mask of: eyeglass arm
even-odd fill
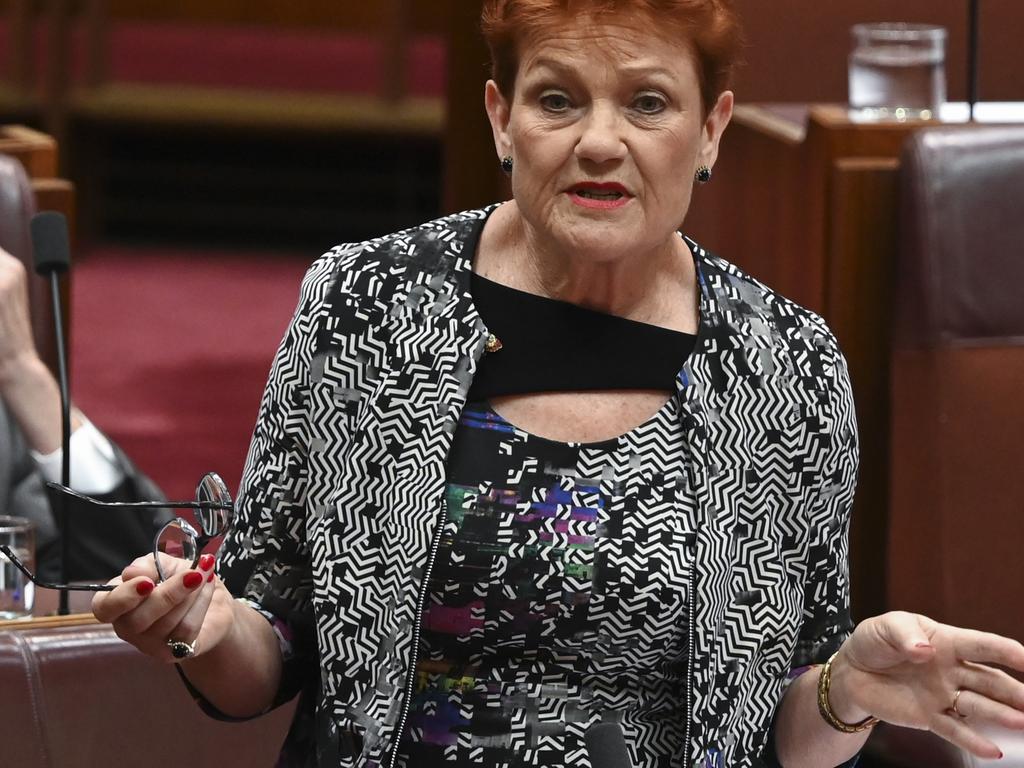
[[[97,506],[112,508],[175,508],[205,510],[210,509],[233,510],[233,504],[216,502],[178,501],[156,501],[122,502],[103,501],[76,491],[59,483],[49,481],[44,484],[51,489]]]
[[[73,585],[52,583],[39,580],[6,545],[0,545],[0,550],[18,570],[22,572],[36,587],[64,591],[89,591],[93,592],[106,591],[112,591],[116,585],[102,584],[77,584]]]

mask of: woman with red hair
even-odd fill
[[[176,662],[202,706],[217,717],[252,717],[301,694],[284,764],[318,766],[833,766],[853,760],[877,719],[932,730],[980,756],[1000,751],[976,729],[990,723],[1024,729],[1024,687],[993,665],[1024,669],[1024,647],[1006,638],[945,626],[914,614],[890,613],[853,626],[848,606],[847,533],[857,465],[855,418],[845,362],[824,322],[680,234],[695,183],[708,183],[734,102],[728,86],[741,35],[727,0],[486,0],[482,25],[494,58],[484,97],[500,165],[511,179],[512,200],[327,253],[309,270],[292,324],[278,352],[259,414],[237,511],[215,578],[167,562],[176,575],[157,585],[152,558],[139,559],[93,608],[146,654]],[[618,757],[592,735],[612,723],[627,747]]]

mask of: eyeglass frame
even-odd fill
[[[233,501],[225,483],[217,472],[208,472],[198,481],[196,493],[197,500],[190,502],[160,501],[126,502],[105,502],[81,493],[59,483],[47,482],[46,486],[51,489],[97,506],[108,508],[134,508],[141,509],[156,508],[191,509],[199,511],[221,511],[221,527],[211,534],[203,515],[197,515],[203,533],[199,532],[186,520],[179,516],[163,525],[154,538],[153,552],[158,574],[158,583],[167,579],[160,565],[159,541],[169,528],[177,527],[194,541],[195,553],[191,568],[196,568],[203,550],[209,542],[227,533],[231,525],[231,513],[234,509]],[[8,546],[0,543],[0,550],[16,568],[24,574],[36,587],[61,591],[80,591],[97,592],[112,591],[117,585],[92,583],[82,584],[64,584],[45,582],[38,579],[13,552]],[[215,491],[226,501],[202,500],[200,496],[207,481],[212,483]]]

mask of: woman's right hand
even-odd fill
[[[168,640],[194,644],[195,656],[209,653],[228,635],[234,624],[234,599],[215,573],[215,558],[211,555],[202,555],[198,569],[190,569],[191,562],[160,553],[161,565],[168,578],[160,583],[153,554],[137,559],[109,584],[117,585],[113,591],[97,593],[92,602],[92,611],[99,621],[112,624],[117,635],[147,655],[166,662],[180,661],[171,655]]]

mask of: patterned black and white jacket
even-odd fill
[[[287,622],[294,653],[287,661],[280,701],[305,693],[288,748],[294,764],[326,766],[388,766],[403,711],[420,590],[444,496],[446,456],[488,333],[470,297],[471,248],[491,208],[461,213],[386,237],[336,248],[314,263],[303,282],[300,303],[274,361],[250,448],[233,531],[223,547],[219,570],[230,588]],[[847,532],[857,468],[857,441],[849,377],[834,338],[820,318],[775,293],[689,240],[700,282],[700,326],[696,347],[679,376],[678,387],[693,466],[687,468],[699,502],[700,525],[692,543],[689,766],[761,766],[775,763],[766,750],[776,705],[792,668],[824,660],[849,634]]]

